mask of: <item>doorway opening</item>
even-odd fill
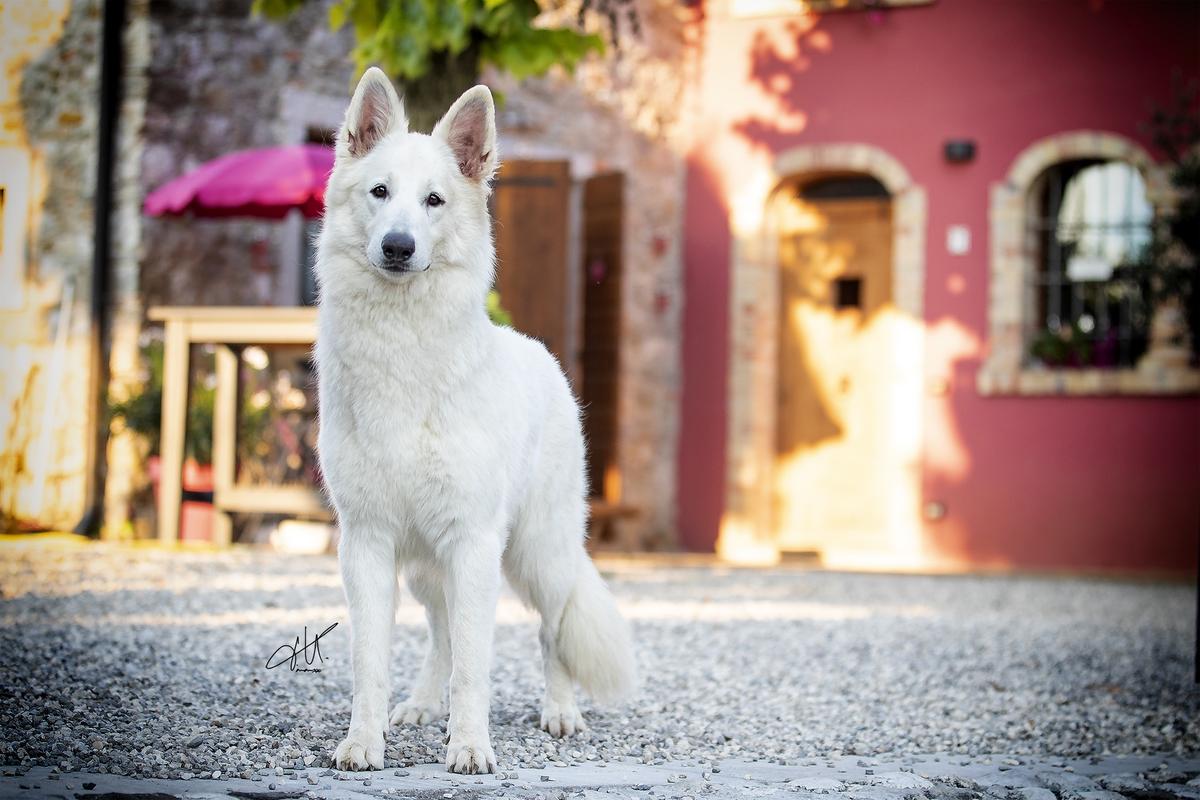
[[[878,180],[866,175],[838,174],[800,180],[785,188],[779,202],[779,309],[775,462],[771,510],[777,541],[781,552],[823,552],[832,549],[869,549],[883,545],[888,531],[890,419],[895,403],[894,347],[893,246],[892,195]]]

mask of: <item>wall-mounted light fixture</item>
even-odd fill
[[[973,140],[965,139],[953,139],[946,142],[943,150],[945,159],[951,163],[967,163],[975,159],[976,145]]]

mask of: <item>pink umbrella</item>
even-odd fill
[[[319,217],[324,207],[324,191],[334,160],[333,150],[322,145],[305,144],[239,151],[217,158],[161,186],[146,197],[143,211],[153,216],[193,214],[202,217],[223,217],[240,216],[281,220],[291,209],[299,209],[309,218]]]

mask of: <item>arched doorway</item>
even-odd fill
[[[879,181],[867,175],[843,174],[807,178],[785,184],[776,197],[779,272],[776,437],[772,500],[772,522],[781,551],[823,553],[834,549],[875,550],[887,544],[892,451],[888,425],[899,381],[891,354],[901,321],[895,311],[892,265],[893,216],[891,195]]]
[[[733,216],[726,508],[721,521],[717,552],[730,561],[765,563],[793,550],[820,551],[821,560],[830,567],[890,567],[921,565],[920,488],[926,193],[888,152],[863,143],[803,145],[776,155],[769,174],[749,183],[737,206],[743,213]],[[861,498],[886,517],[872,540],[855,542],[854,535],[812,534],[819,526],[814,517],[794,528],[780,523],[791,511],[780,508],[781,493],[802,504],[822,489],[802,480],[801,491],[788,488],[798,478],[776,475],[783,472],[780,453],[789,449],[788,436],[814,437],[831,445],[843,431],[837,420],[846,412],[823,396],[825,421],[819,416],[799,423],[800,433],[780,433],[780,382],[806,379],[801,367],[797,377],[782,376],[780,348],[796,346],[782,340],[784,228],[803,224],[804,204],[821,203],[826,218],[839,217],[834,233],[845,226],[860,232],[842,234],[853,239],[869,238],[882,253],[889,275],[881,284],[881,273],[832,275],[825,290],[840,293],[841,304],[877,304],[864,320],[863,333],[888,332],[884,357],[868,359],[879,374],[897,375],[895,384],[880,396],[860,378],[850,394],[872,404],[883,398],[866,416],[886,414],[887,458],[874,460],[856,480],[850,468],[839,468],[837,474],[852,484],[845,496]],[[833,210],[833,202],[874,201],[874,215],[861,208],[862,219],[856,221],[850,205],[844,207],[845,215]],[[858,193],[876,197],[835,197],[856,182]],[[801,476],[816,474],[817,467],[794,465]],[[822,302],[837,306],[838,294],[826,294]],[[873,292],[888,284],[888,293],[877,300]],[[822,372],[839,379],[843,374],[828,366]],[[842,527],[849,530],[868,526],[860,521]],[[799,448],[811,458],[820,447]],[[841,318],[863,317],[843,308]],[[863,497],[863,492],[884,492],[884,496]],[[838,389],[839,380],[821,390]]]

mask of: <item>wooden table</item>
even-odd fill
[[[224,545],[232,540],[231,512],[273,513],[329,518],[328,510],[318,490],[308,487],[236,486],[236,442],[239,393],[239,350],[248,345],[313,345],[316,337],[316,309],[311,307],[154,307],[149,310],[149,320],[165,324],[165,335],[160,446],[161,472],[158,501],[158,537],[163,543],[178,541],[182,495],[182,476],[189,391],[190,353],[192,344],[215,344],[216,378],[213,427],[214,543]]]
[[[212,343],[215,347],[215,393],[213,426],[214,544],[229,545],[232,537],[231,513],[271,513],[331,520],[332,516],[320,492],[310,486],[236,486],[236,442],[239,399],[239,349],[251,345],[313,345],[316,335],[316,309],[312,307],[152,307],[147,315],[151,321],[164,323],[165,333],[160,451],[161,471],[158,501],[158,540],[169,543],[178,541],[182,498],[182,472],[188,407],[191,345]],[[603,537],[600,528],[615,520],[638,515],[637,508],[592,497],[588,506],[597,541]]]

